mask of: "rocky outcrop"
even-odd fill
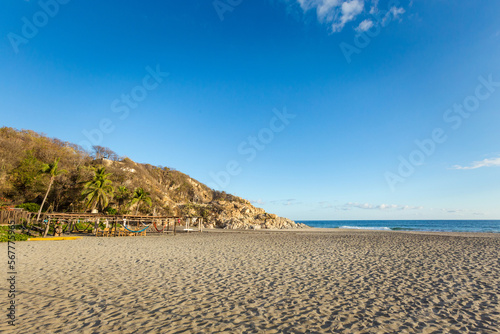
[[[235,198],[238,200],[228,201],[214,201],[205,206],[206,209],[209,213],[205,220],[205,228],[212,228],[235,229],[251,229],[255,230],[264,229],[284,229],[307,228],[308,226],[304,224],[298,223],[286,218],[280,217],[274,214],[266,213],[264,209],[254,207],[250,202],[240,198]]]
[[[218,219],[216,226],[226,229],[251,229],[255,230],[266,229],[286,229],[305,228],[309,227],[307,225],[300,223],[296,223],[290,219],[279,217],[272,219],[260,219],[256,216],[254,220],[252,217],[242,217],[242,218]]]

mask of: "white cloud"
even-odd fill
[[[263,201],[262,199],[258,199],[256,200],[250,200],[250,203],[256,205],[263,205],[268,204],[279,205],[288,206],[292,205],[301,204],[299,201],[298,203],[296,199],[281,199],[277,200]]]
[[[318,17],[322,20],[326,19],[326,20],[330,21],[334,18],[332,17],[333,11],[333,9],[338,6],[339,6],[340,2],[341,1],[335,0],[325,0],[320,4],[318,5],[317,9],[317,13]]]
[[[355,208],[369,210],[420,210],[424,208],[421,206],[418,207],[406,205],[387,204],[373,205],[375,204],[365,203],[355,203],[349,202],[339,207],[339,209],[344,210],[350,210],[351,208]]]
[[[342,3],[341,10],[341,15],[340,22],[334,22],[332,25],[332,31],[337,32],[342,30],[345,24],[353,20],[362,12],[364,8],[364,4],[363,0],[353,0]]]
[[[485,213],[463,209],[449,208],[430,208],[431,211],[435,211],[442,212],[449,214],[461,216],[473,215],[474,216],[485,216]]]
[[[405,9],[401,7],[398,7],[400,8],[394,6],[389,9],[389,10],[385,15],[382,20],[382,25],[384,26],[388,24],[391,20],[400,18],[400,14],[401,15],[405,13]]]
[[[364,32],[368,30],[374,26],[373,21],[369,20],[370,19],[366,19],[362,21],[356,29],[359,32]]]
[[[332,31],[336,32],[342,30],[346,23],[354,20],[359,14],[363,12],[364,6],[364,0],[296,0],[304,12],[306,12],[312,9],[316,9],[316,13],[319,21],[323,23],[331,23]]]
[[[378,12],[378,2],[380,1],[376,0],[372,0],[372,6],[370,10],[370,14],[372,14],[372,15]]]
[[[253,204],[257,204],[262,205],[260,204],[265,204],[265,202],[261,199],[257,199],[259,200],[250,200],[250,203]]]
[[[462,166],[456,165],[451,168],[453,169],[464,170],[468,170],[480,168],[485,167],[500,167],[500,157],[496,157],[498,158],[486,159],[485,159],[481,161],[477,161],[473,162],[470,166]]]
[[[392,14],[393,18],[399,18],[399,16],[405,13],[405,9],[401,7],[399,8],[393,6],[389,11],[389,14]]]
[[[332,32],[341,32],[348,22],[355,21],[359,16],[363,19],[361,23],[357,25],[356,31],[361,32],[366,31],[372,27],[381,24],[385,25],[389,21],[400,18],[401,15],[405,13],[405,8],[393,6],[385,10],[379,10],[379,0],[291,0],[287,0],[299,4],[303,12],[315,10],[318,19],[321,23],[330,24]],[[365,3],[368,8],[365,11]]]
[[[400,7],[400,9],[394,6],[392,6],[389,12],[393,15],[394,18],[398,18],[401,15],[405,13],[405,9]]]

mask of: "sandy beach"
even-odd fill
[[[442,333],[498,333],[500,326],[500,234],[423,233],[308,229],[293,231],[220,231],[162,236],[102,238],[90,237],[72,241],[21,242],[16,244],[16,253],[19,261],[17,289],[17,324],[13,331],[3,315],[0,331],[16,333]],[[1,310],[6,313],[7,284],[2,284]],[[0,245],[2,254],[7,254],[6,243]]]

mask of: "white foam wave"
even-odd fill
[[[341,226],[340,229],[354,229],[371,230],[392,230],[388,227],[370,227],[352,226]]]

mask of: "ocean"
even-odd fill
[[[358,229],[381,230],[421,231],[461,232],[487,232],[500,233],[500,220],[344,220],[330,220],[326,221],[322,220],[314,220],[309,221],[295,221],[312,227],[323,228],[335,228]]]

